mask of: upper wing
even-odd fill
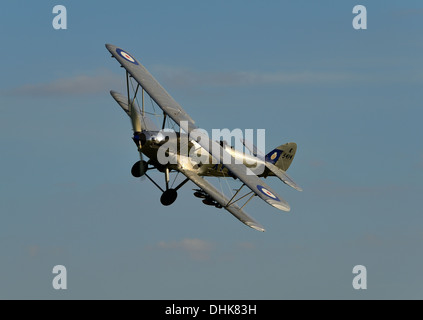
[[[207,181],[192,171],[182,169],[179,171],[183,174],[212,197],[212,198],[233,215],[242,222],[248,226],[259,231],[265,231],[264,227],[257,222],[240,208],[235,204],[231,204],[228,206],[226,206],[229,201],[226,197]]]
[[[191,133],[198,128],[195,123],[191,118],[146,69],[131,55],[125,51],[113,45],[106,44],[106,47],[110,52],[142,87],[164,112],[182,128],[186,132],[191,136]],[[266,202],[274,207],[283,211],[289,211],[290,207],[288,203],[259,178],[249,169],[243,165],[235,164],[235,159],[216,142],[211,140],[203,131],[195,131],[195,140],[220,163],[221,163],[262,199]]]
[[[194,121],[182,108],[167,92],[147,70],[130,54],[116,46],[110,44],[106,44],[106,47],[110,52],[141,86],[163,111],[173,120],[178,124],[183,121],[186,121],[191,129],[195,129],[196,127]]]
[[[265,161],[265,155],[251,142],[245,139],[241,139],[241,142],[251,153],[252,154],[259,159],[263,161]]]

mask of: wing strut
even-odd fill
[[[224,207],[228,207],[231,203],[232,205],[232,201],[238,194],[245,185],[246,184],[242,184],[242,185],[233,196],[229,201],[227,205]]]
[[[144,90],[142,87],[142,116],[144,117],[145,116],[144,103]]]
[[[164,111],[163,115],[164,115],[162,127],[162,130],[164,130],[166,122],[167,115]]]
[[[129,74],[127,70],[126,71],[126,78],[127,92],[128,102],[128,106],[131,107],[130,95],[129,80]]]
[[[143,174],[158,188],[158,189],[164,193],[165,191],[170,189],[169,186],[169,178],[170,170],[167,169],[165,172],[165,176],[166,190],[162,190],[164,189],[157,183],[146,173]],[[189,181],[191,180],[189,178],[185,178],[180,184],[174,188],[172,188],[176,191],[179,189]]]
[[[242,210],[248,203],[253,197],[257,196],[257,194],[255,194],[252,190],[251,192],[244,196],[244,197],[250,194],[251,194],[250,198],[246,201],[240,209]],[[240,200],[239,198],[238,200]]]
[[[235,200],[234,200],[241,190],[245,185],[246,184],[242,184],[242,185],[236,192],[228,202],[225,207],[226,208],[232,205],[248,196],[250,196],[246,202],[244,203],[240,209],[242,210],[246,205],[256,194],[252,191],[249,192]]]
[[[132,106],[132,105],[134,102],[137,96],[138,90],[140,86],[137,82],[137,85],[134,96],[132,100],[132,101],[131,108]]]

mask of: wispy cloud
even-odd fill
[[[168,242],[162,241],[157,244],[157,248],[167,250],[177,250],[182,251],[188,254],[192,259],[197,260],[208,260],[210,257],[210,253],[213,248],[213,245],[207,241],[196,238],[186,238],[179,241],[172,241]]]
[[[204,72],[194,71],[186,68],[182,68],[160,65],[156,65],[152,69],[155,74],[166,83],[175,87],[215,86],[250,86],[278,84],[297,84],[320,83],[329,83],[334,84],[342,82],[362,81],[362,76],[354,74],[342,73],[337,73],[310,71],[286,72],[279,71],[275,72],[234,71],[228,72]]]
[[[314,168],[321,168],[326,166],[328,164],[324,161],[319,159],[309,160],[309,165]]]
[[[236,249],[246,250],[247,251],[251,251],[256,249],[256,245],[254,243],[250,242],[240,242],[235,245]]]
[[[6,90],[3,93],[7,95],[20,96],[41,97],[71,95],[88,95],[106,92],[112,88],[120,87],[122,82],[122,78],[118,75],[106,70],[98,70],[88,74],[80,74],[69,77],[56,79],[45,83],[40,83],[24,84],[24,85]]]
[[[26,251],[29,257],[34,258],[42,256],[43,257],[49,256],[53,256],[56,257],[61,256],[65,253],[65,249],[62,247],[50,246],[46,246],[42,247],[36,244],[31,244],[26,247]]]
[[[30,245],[28,248],[28,253],[30,257],[34,257],[38,255],[40,250],[39,246],[37,245]]]
[[[333,196],[337,195],[341,196],[345,195],[352,196],[366,196],[371,197],[384,196],[387,194],[395,194],[408,188],[411,188],[408,186],[399,184],[379,185],[373,183],[368,185],[366,184],[357,185],[341,183],[337,181],[329,180],[320,180],[317,184],[309,186],[312,191],[319,195],[329,195]]]

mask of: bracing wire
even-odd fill
[[[140,113],[141,115],[140,104],[138,98],[138,96],[136,96],[135,99],[137,103],[138,109],[138,110]],[[133,93],[135,94],[136,89],[134,89],[134,85],[131,79],[130,81]]]
[[[144,113],[155,117],[158,118],[162,118],[163,116],[163,114],[158,114],[155,107],[155,104],[152,98],[149,95],[151,105],[153,110],[153,112],[144,111]],[[132,90],[132,93],[136,94],[135,93],[136,89],[134,88],[134,84],[132,80],[132,78],[130,78],[130,82]],[[140,113],[141,114],[140,104],[138,98],[138,96],[136,96],[135,99],[137,103],[138,109],[138,110]]]
[[[178,171],[171,185],[171,188],[173,188],[173,186],[176,181],[177,177],[178,177],[180,172]]]
[[[231,198],[234,195],[233,190],[230,185],[229,186],[228,180],[227,178],[231,177],[229,176],[226,177],[222,169],[222,174],[225,182],[226,182],[227,187],[229,190],[231,194]],[[223,194],[223,191],[222,192]]]

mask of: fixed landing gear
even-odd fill
[[[183,181],[175,188],[169,188],[170,172],[168,167],[161,168],[154,165],[154,168],[159,170],[160,172],[162,168],[165,175],[165,182],[166,186],[164,191],[146,172],[146,171],[153,168],[148,168],[148,163],[144,161],[137,161],[133,166],[131,170],[132,175],[137,178],[145,175],[162,193],[160,199],[161,205],[168,206],[174,203],[177,198],[177,190],[183,186],[183,185],[189,181],[188,177]]]
[[[132,166],[131,173],[135,178],[139,178],[144,175],[147,170],[148,166],[147,162],[145,161],[138,161]]]
[[[166,190],[164,191],[162,190],[163,192],[160,200],[163,206],[168,206],[175,202],[175,201],[177,197],[177,190],[181,187],[190,179],[186,179],[175,188],[169,188],[170,172],[169,168],[167,166],[164,171],[165,175]]]
[[[174,189],[169,189],[165,191],[164,191],[161,196],[160,201],[163,204],[161,205],[168,206],[170,205],[176,200],[177,196],[177,191]]]

